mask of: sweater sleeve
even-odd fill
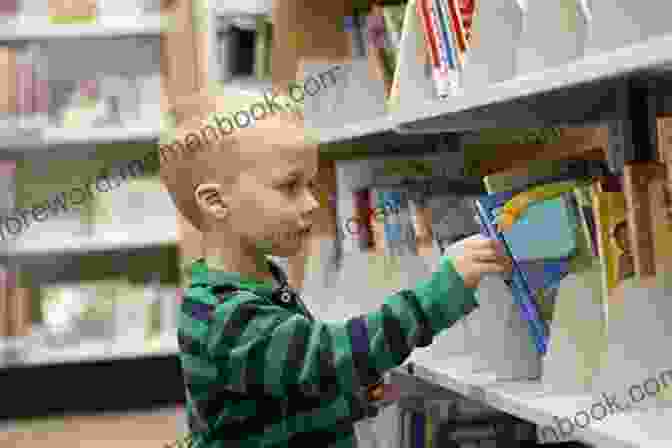
[[[362,386],[370,384],[387,370],[402,364],[415,348],[429,345],[437,334],[450,326],[477,306],[473,289],[467,289],[448,257],[443,256],[437,271],[427,280],[413,288],[399,291],[386,298],[378,310],[339,323],[311,321],[252,294],[243,293],[217,306],[207,336],[207,353],[219,370],[220,381],[239,392],[247,393],[258,392],[279,398],[296,394],[313,397],[342,395],[357,396]]]

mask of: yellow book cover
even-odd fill
[[[620,281],[631,276],[633,271],[632,257],[629,250],[629,242],[627,233],[626,206],[625,195],[621,192],[601,192],[596,182],[592,189],[592,196],[599,251],[599,256],[602,267],[603,294],[605,298],[606,314],[608,323],[609,318],[608,314],[610,294]]]

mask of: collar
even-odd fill
[[[275,290],[288,286],[286,275],[279,266],[269,259],[266,260],[270,271],[274,279],[272,282],[259,280],[254,278],[242,276],[241,274],[234,272],[228,272],[209,268],[204,258],[199,258],[192,263],[190,267],[190,286],[210,286],[233,287],[240,289],[249,291],[266,298],[271,298]]]

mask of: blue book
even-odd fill
[[[413,448],[424,448],[425,444],[425,415],[420,412],[414,411],[413,428]]]
[[[576,251],[576,240],[575,223],[567,210],[563,198],[533,204],[529,209],[506,233],[498,232],[496,228],[497,212],[516,192],[502,192],[479,197],[475,201],[482,232],[485,236],[497,239],[502,242],[508,254],[513,261],[513,270],[511,280],[505,281],[511,290],[524,318],[528,323],[531,338],[537,351],[542,355],[546,353],[548,341],[548,325],[541,317],[536,300],[541,289],[556,287],[560,280],[567,275],[569,267],[568,258]]]

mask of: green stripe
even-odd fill
[[[352,359],[352,348],[349,335],[347,329],[347,325],[335,323],[326,323],[328,329],[332,337],[333,342],[334,362],[337,372],[337,376],[340,381],[341,393],[349,393],[353,394],[358,392],[359,385],[355,385],[354,378],[354,365]]]
[[[383,326],[383,314],[379,311],[367,315],[366,319],[369,330],[371,361],[378,371],[385,371],[397,366],[395,362],[395,358],[386,342]]]

